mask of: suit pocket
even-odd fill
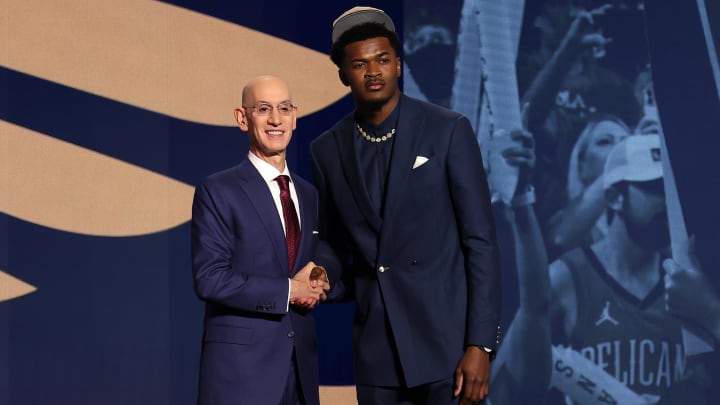
[[[447,173],[439,158],[433,156],[423,165],[412,170],[407,178],[408,184],[408,189],[411,194],[407,198],[412,198],[415,202],[415,207],[427,207],[427,204],[433,204],[436,198],[447,194]],[[411,209],[407,212],[418,212]]]
[[[253,339],[254,333],[253,329],[241,327],[221,325],[211,325],[206,328],[204,339],[205,342],[228,343],[242,345],[250,344]]]

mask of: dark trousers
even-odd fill
[[[445,380],[410,388],[404,387],[386,387],[362,385],[357,385],[357,396],[359,405],[457,405],[459,402],[459,398],[453,398],[454,384],[454,378],[450,378]]]
[[[296,363],[296,358],[294,350],[290,368],[283,396],[280,401],[279,405],[305,405],[305,402]]]

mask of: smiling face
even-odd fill
[[[248,134],[250,151],[260,158],[277,167],[279,163],[283,169],[287,147],[292,137],[292,132],[296,128],[297,110],[294,106],[289,111],[285,108],[286,114],[281,114],[282,106],[287,106],[292,104],[288,85],[283,81],[273,76],[262,76],[249,83],[245,88],[243,94],[243,108],[236,109],[235,114],[240,128]],[[263,109],[267,110],[270,105],[269,115],[260,115]]]
[[[339,73],[341,81],[346,85],[350,87],[357,107],[359,111],[384,109],[389,113],[394,107],[399,99],[400,93],[398,86],[398,79],[401,74],[401,62],[387,37],[375,37],[364,40],[353,42],[345,46],[345,53]]]

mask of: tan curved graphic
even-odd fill
[[[0,270],[0,302],[15,298],[34,292],[37,288],[1,271]]]
[[[212,17],[160,2],[144,0],[0,0],[0,64],[14,70],[156,112],[190,121],[221,126],[235,126],[233,110],[240,102],[242,85],[259,74],[274,74],[288,80],[301,116],[321,109],[343,97],[349,91],[336,79],[337,71],[327,55],[269,35]]]
[[[0,211],[29,222],[65,231],[98,236],[130,236],[152,233],[172,228],[189,220],[191,216],[191,207],[194,188],[184,183],[123,161],[0,120]]]

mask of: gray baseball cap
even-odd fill
[[[343,33],[356,26],[366,23],[379,23],[395,33],[395,27],[391,18],[382,10],[371,7],[356,6],[348,10],[333,21],[332,40],[333,45],[338,40]]]

